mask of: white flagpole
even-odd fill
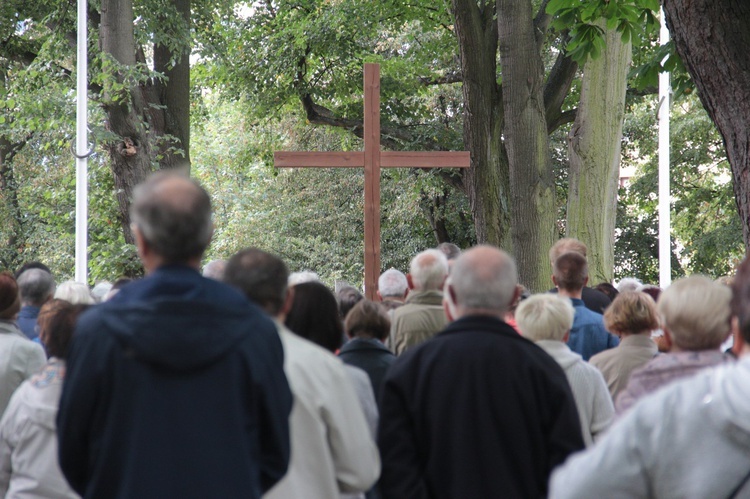
[[[88,208],[87,204],[88,184],[87,168],[88,150],[87,115],[87,0],[78,0],[77,33],[77,114],[76,167],[76,225],[75,248],[75,281],[87,284],[87,234]]]
[[[670,102],[671,95],[670,80],[670,72],[660,72],[659,77],[658,141],[658,151],[659,185],[658,189],[659,237],[659,285],[663,290],[671,284],[671,254],[670,213]],[[661,13],[660,45],[668,43],[670,35],[666,25],[663,8]]]

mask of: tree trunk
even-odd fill
[[[513,251],[518,266],[520,282],[536,293],[549,288],[551,271],[547,253],[553,243],[556,217],[554,180],[550,162],[545,105],[543,96],[544,80],[543,64],[536,43],[531,0],[497,0],[497,20],[499,28],[499,43],[500,59],[503,71],[503,105],[505,118],[504,137],[509,163],[511,194],[511,212]]]
[[[502,136],[503,113],[501,92],[497,83],[497,67],[496,60],[498,37],[493,1],[479,3],[475,0],[453,0],[452,4],[456,34],[459,40],[461,67],[463,77],[464,111],[464,142],[471,154],[471,168],[464,172],[463,183],[470,203],[478,242],[494,244],[511,252],[508,167],[508,161],[503,147]]]
[[[614,234],[616,218],[617,195],[627,75],[631,59],[631,43],[622,43],[621,36],[615,29],[606,30],[606,50],[598,59],[589,59],[584,66],[580,102],[575,120],[568,137],[570,164],[566,235],[583,241],[588,247],[589,276],[592,283],[611,282],[614,276]]]
[[[746,252],[750,251],[750,133],[750,55],[746,49],[750,44],[750,4],[746,2],[726,0],[663,0],[663,7],[670,32],[678,52],[697,87],[701,101],[723,138],[732,173],[735,198],[742,223]]]
[[[117,141],[105,145],[110,155],[119,208],[119,217],[126,242],[134,243],[130,228],[129,208],[134,187],[146,178],[155,165],[161,168],[184,168],[188,173],[190,168],[189,151],[189,123],[190,97],[189,42],[176,55],[165,45],[154,46],[154,69],[166,75],[166,81],[143,82],[128,89],[126,98],[117,100],[114,95],[104,95],[103,100],[109,129],[121,138]],[[134,38],[132,0],[103,0],[100,31],[100,40],[102,51],[112,57],[122,69],[134,68],[137,62],[145,65],[146,60],[143,48],[137,45]],[[184,38],[189,41],[190,0],[173,0],[173,5],[184,21]],[[121,70],[115,76],[118,82],[123,82],[123,75]]]
[[[106,145],[110,157],[119,208],[119,217],[126,243],[134,243],[130,227],[129,207],[134,186],[143,181],[152,169],[151,164],[152,159],[151,142],[145,123],[147,110],[142,88],[136,86],[129,89],[126,97],[118,101],[114,95],[104,95],[104,109],[107,115],[107,124],[109,129],[122,139]],[[136,46],[134,37],[132,0],[103,0],[101,10],[100,44],[103,52],[110,55],[120,66],[131,68],[136,64]],[[120,82],[124,81],[122,71],[114,76]]]
[[[159,168],[182,168],[189,174],[190,168],[190,113],[190,64],[189,59],[190,45],[186,45],[179,54],[174,54],[170,48],[161,44],[154,47],[154,70],[165,74],[166,80],[157,82],[158,101],[164,106],[158,117],[164,120],[163,127],[164,134],[170,137],[160,143],[159,160]],[[183,36],[188,40],[190,36],[190,0],[173,0],[173,4],[183,20]]]

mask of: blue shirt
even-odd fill
[[[17,317],[17,325],[22,332],[30,339],[34,339],[38,337],[38,332],[36,331],[37,319],[40,311],[40,307],[28,305],[21,307]]]
[[[580,299],[571,298],[575,311],[574,322],[570,332],[569,339],[567,343],[571,350],[581,355],[586,362],[590,357],[604,350],[615,347],[619,344],[619,339],[607,331],[604,325],[603,316],[586,308],[583,301]]]

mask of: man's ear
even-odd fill
[[[671,351],[673,344],[674,346],[673,337],[671,333],[667,328],[663,326],[662,331],[663,329],[664,343],[667,350],[667,351]]]
[[[589,281],[589,277],[588,276],[584,278],[583,286],[586,287]]]
[[[731,320],[731,333],[733,337],[733,345],[731,349],[732,353],[737,357],[740,357],[746,342],[745,341],[740,331],[738,318],[734,315]]]
[[[570,331],[567,331],[561,340],[563,343],[567,343],[569,339],[570,335]]]
[[[382,302],[383,300],[383,298],[379,290],[378,291],[377,289],[376,294],[378,298],[378,300]]]
[[[557,282],[555,276],[553,275],[555,274],[551,275],[551,279],[553,283],[554,286],[557,287]]]
[[[285,317],[291,309],[293,304],[294,298],[294,287],[292,286],[287,288],[285,298],[279,314],[280,317]]]
[[[413,290],[414,288],[413,282],[411,274],[407,274],[406,276],[408,287],[408,289]]]
[[[447,285],[444,289],[443,302],[443,308],[446,316],[449,322],[453,321],[457,318],[455,311],[456,304],[455,299],[455,291],[451,285]]]
[[[141,232],[139,227],[134,223],[131,226],[131,230],[133,234],[138,255],[142,258],[149,253],[149,248],[147,243]]]

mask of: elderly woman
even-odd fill
[[[82,305],[73,305],[64,300],[54,299],[42,306],[38,319],[41,340],[50,356],[49,360],[42,370],[21,385],[13,395],[0,423],[0,497],[78,498],[60,472],[57,455],[56,418],[65,370],[65,360],[77,318],[86,307]]]
[[[730,302],[733,294],[729,288],[704,276],[695,275],[676,281],[660,295],[657,310],[661,317],[665,340],[669,349],[669,353],[656,356],[640,369],[633,371],[626,387],[615,400],[617,413],[621,414],[642,397],[676,380],[691,376],[703,369],[729,361],[731,358],[720,351],[720,347],[730,334]]]
[[[366,372],[370,378],[376,398],[379,402],[380,388],[386,372],[397,357],[383,344],[390,332],[390,321],[386,309],[378,303],[368,300],[360,300],[350,311],[346,317],[345,324],[345,330],[350,339],[340,350],[339,357],[346,363],[358,367]]]
[[[605,312],[604,319],[607,330],[621,338],[621,343],[615,348],[603,351],[591,358],[588,362],[602,372],[613,400],[624,390],[633,371],[643,366],[655,357],[658,353],[657,344],[651,339],[651,332],[659,328],[659,324],[655,302],[648,294],[638,291],[627,291],[619,294]]]
[[[550,355],[562,368],[572,389],[579,416],[583,438],[586,445],[590,446],[611,424],[614,414],[614,407],[601,373],[584,361],[580,355],[571,351],[566,344],[573,322],[575,313],[570,300],[554,294],[539,294],[532,296],[521,302],[516,311],[515,317],[522,335],[533,341]]]

